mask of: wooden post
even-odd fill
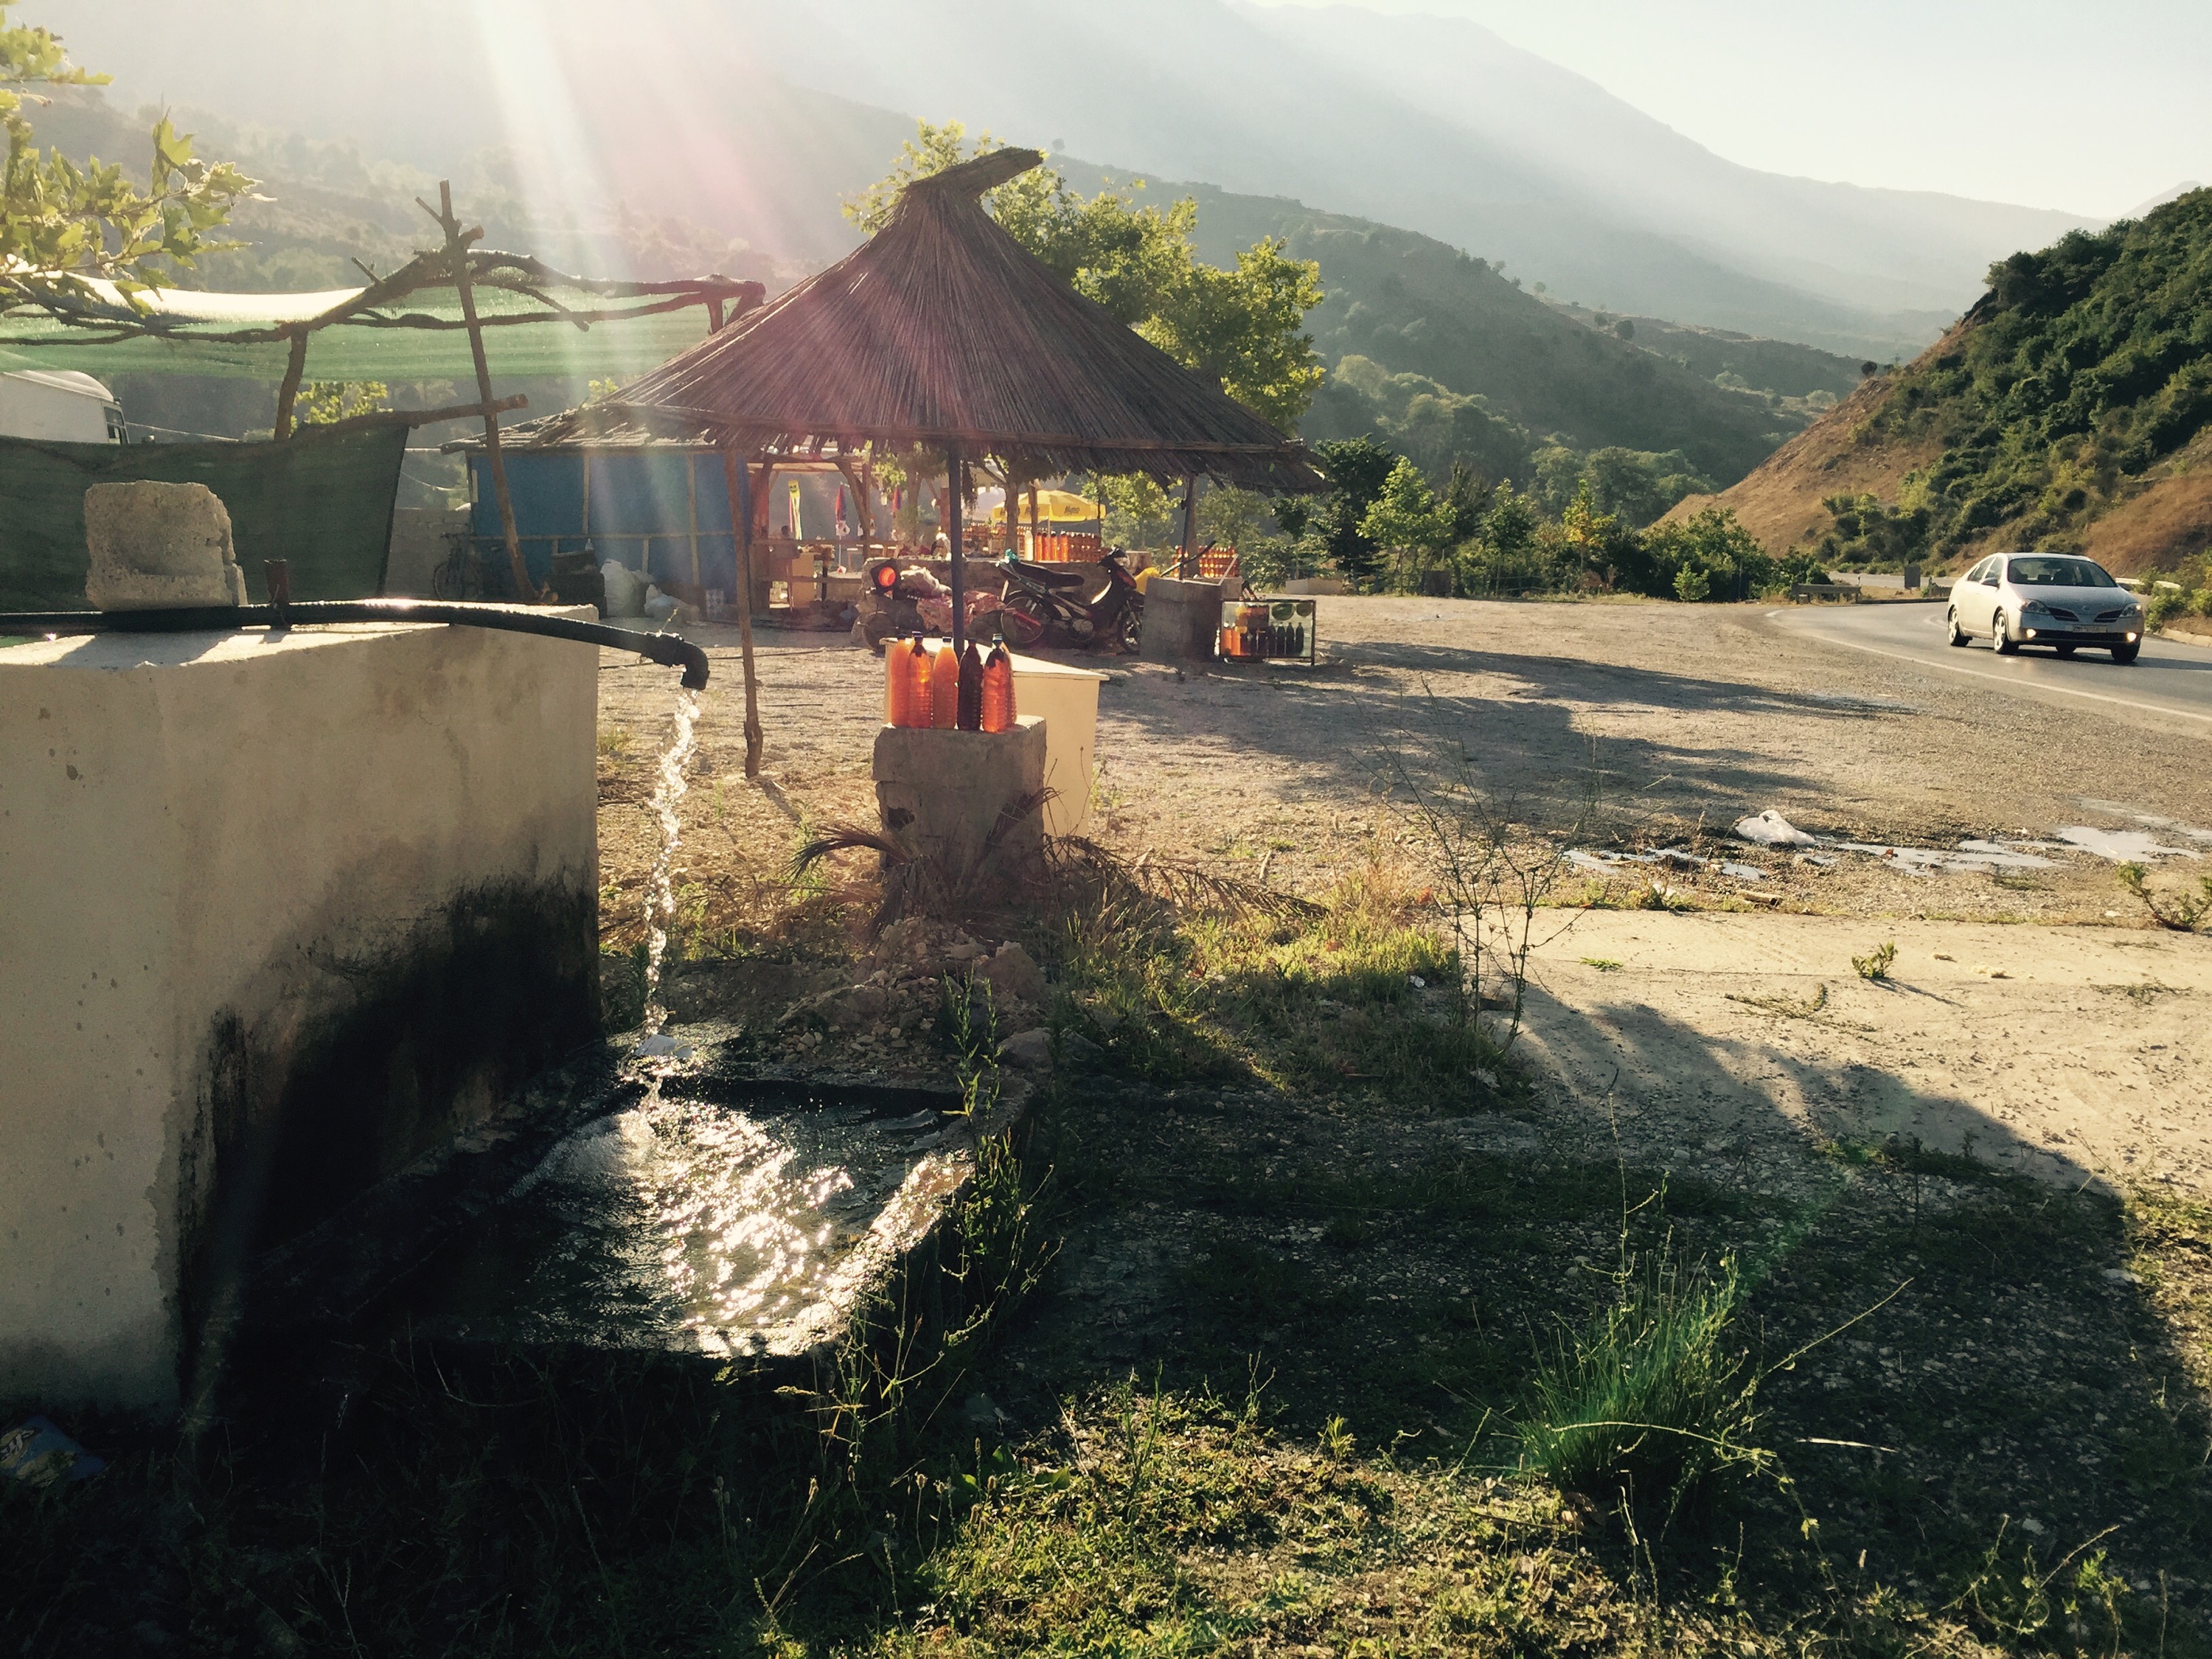
[[[945,520],[951,546],[950,582],[951,611],[951,639],[957,662],[965,645],[965,591],[962,477],[962,464],[957,443],[947,443],[947,497]]]
[[[703,590],[703,574],[700,545],[696,453],[686,451],[685,455],[692,585]]]
[[[1188,477],[1182,510],[1182,537],[1176,573],[1179,579],[1191,580],[1193,573],[1196,478],[1194,474]]]
[[[482,327],[475,305],[467,248],[483,234],[480,228],[463,233],[453,212],[450,182],[441,180],[439,210],[417,201],[444,230],[449,272],[456,287],[471,346],[481,401],[489,405],[494,399]],[[540,597],[524,560],[503,459],[497,416],[488,411],[483,418],[486,453],[514,581],[519,599],[530,603]]]
[[[759,777],[763,736],[759,714],[752,621],[753,573],[751,553],[752,514],[748,470],[740,465],[733,449],[726,442],[721,447],[726,490],[728,494],[735,559],[738,613],[745,709],[744,725],[745,749],[744,774],[749,780]]]
[[[1038,491],[1036,483],[1032,480],[1028,488],[1030,541],[1030,556],[1037,556],[1040,531]]]
[[[287,368],[279,389],[272,435],[276,441],[288,441],[295,430],[294,414],[298,392],[302,381],[307,344],[307,333],[303,331],[291,336]]]

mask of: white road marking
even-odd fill
[[[1990,680],[2009,687],[2044,690],[2154,714],[2174,715],[2212,723],[2212,714],[2160,703],[2148,703],[2002,673],[1995,673],[1909,653],[1887,649],[1808,629],[1798,630],[1818,641],[1936,669]],[[1769,613],[1777,618],[1789,613]]]

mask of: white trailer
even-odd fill
[[[126,441],[126,428],[122,410],[114,395],[101,383],[87,374],[73,371],[22,370],[0,373],[0,436],[61,441],[121,444]]]

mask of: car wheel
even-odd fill
[[[1992,644],[1995,653],[2002,655],[2016,654],[2020,646],[2010,635],[2007,621],[2001,611],[1992,621]]]
[[[2113,662],[2119,665],[2128,665],[2136,662],[2140,653],[2141,646],[2139,642],[2114,646],[2111,653]]]
[[[2058,643],[2054,647],[2057,655],[2062,658],[2072,658],[2077,647],[2072,643]]]
[[[1954,647],[1963,647],[1970,644],[1970,637],[1960,626],[1957,612],[1954,608],[1948,612],[1948,643]]]

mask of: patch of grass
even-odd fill
[[[1157,1083],[1246,1079],[1308,1093],[1373,1096],[1449,1106],[1492,1093],[1503,1073],[1503,1051],[1463,992],[1459,957],[1422,918],[1413,894],[1367,872],[1346,882],[1316,914],[1280,915],[1166,910],[1132,900],[1071,910],[1064,916],[1058,951],[1066,998],[1064,1018],[1094,1027],[1113,1059],[1132,1074]]]
[[[633,735],[628,728],[618,724],[608,723],[599,727],[596,740],[597,753],[603,758],[618,763],[628,756],[633,742]]]
[[[1583,964],[1603,971],[1618,971],[1624,965],[1617,960],[1592,957],[1584,957],[1579,959]]]
[[[1623,1260],[1615,1295],[1598,1316],[1579,1330],[1562,1332],[1537,1363],[1516,1431],[1524,1462],[1562,1490],[1607,1499],[1623,1498],[1651,1512],[1669,1515],[1727,1480],[1773,1467],[1774,1454],[1756,1443],[1762,1426],[1755,1399],[1759,1381],[1735,1329],[1743,1287],[1736,1263],[1724,1256],[1716,1271],[1684,1264],[1664,1245],[1648,1258]]]

